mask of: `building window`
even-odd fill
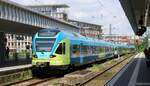
[[[10,46],[10,43],[8,43],[8,46]]]

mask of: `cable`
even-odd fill
[[[99,4],[103,7],[105,6],[101,3],[101,1],[100,0],[97,0]]]
[[[106,8],[104,9],[108,11],[106,12],[110,12],[107,14],[113,14],[113,12],[112,12],[105,7],[100,0],[97,0],[97,1],[100,5],[101,6],[104,8]],[[117,15],[112,15],[113,19],[114,17],[115,16]]]

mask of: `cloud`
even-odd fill
[[[103,32],[108,33],[109,31],[107,29],[109,29],[109,24],[112,24],[112,28],[118,28],[114,30],[113,29],[114,33],[123,34],[133,34],[133,31],[126,16],[125,15],[121,6],[119,2],[119,0],[99,0],[99,3],[98,0],[12,0],[10,1],[14,1],[20,4],[27,5],[31,5],[48,4],[66,4],[70,6],[68,14],[69,14],[69,18],[72,19],[83,21],[91,23],[93,23],[101,25],[106,28]],[[126,32],[128,33],[125,33]]]
[[[83,4],[92,4],[97,2],[97,0],[76,0],[78,3]]]
[[[77,18],[87,18],[89,14],[87,14],[84,12],[76,12],[75,14],[74,12],[74,17]]]

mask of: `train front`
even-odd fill
[[[41,30],[33,37],[32,42],[32,63],[33,67],[42,67],[40,68],[45,67],[49,67],[50,63],[50,57],[54,56],[52,54],[52,53],[54,45],[56,45],[56,37],[60,31],[58,30],[43,29]]]
[[[33,52],[32,63],[33,67],[40,68],[67,68],[70,63],[70,58],[69,60],[70,54],[70,50],[69,43],[70,45],[69,39],[67,39],[63,32],[63,31],[58,30],[44,29],[42,30],[40,30],[34,37],[32,43],[32,48]]]

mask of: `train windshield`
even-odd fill
[[[51,38],[40,38],[36,39],[36,51],[39,52],[50,52],[54,44],[55,40],[53,37],[53,39]]]
[[[55,30],[47,29],[43,29],[38,32],[38,36],[45,37],[52,37],[56,36],[59,31],[60,30]]]

